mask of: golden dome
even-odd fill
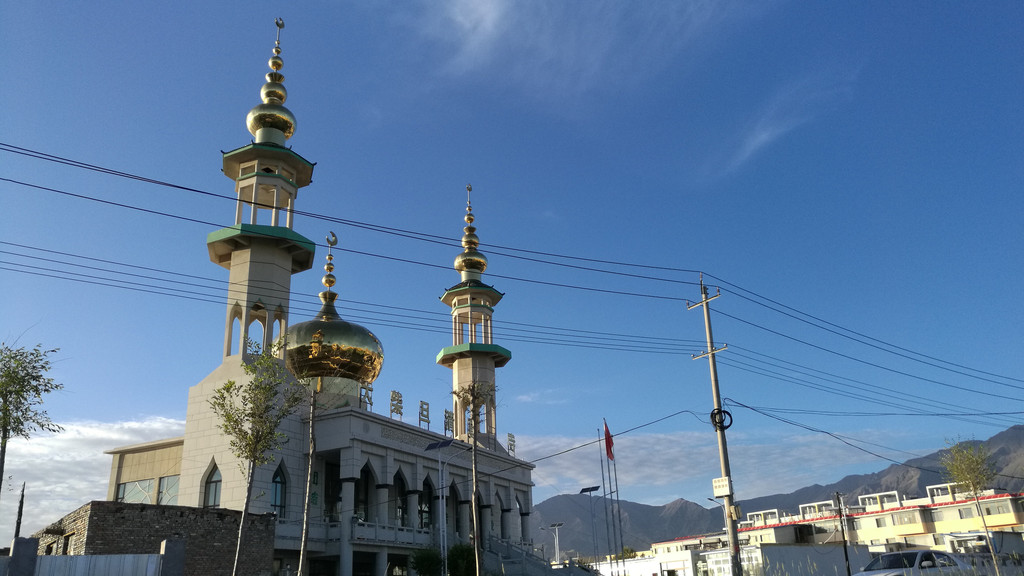
[[[294,115],[284,106],[273,104],[265,103],[253,107],[248,114],[246,120],[248,129],[253,136],[259,138],[259,129],[268,128],[275,128],[283,133],[286,140],[294,134],[296,122]]]
[[[314,319],[291,326],[286,331],[285,359],[287,368],[300,380],[323,378],[325,387],[321,392],[336,393],[350,393],[358,388],[358,384],[371,384],[381,372],[383,360],[383,348],[378,338],[369,330],[359,325],[342,320],[336,310],[334,303],[338,295],[330,290],[334,283],[332,255],[328,254],[323,283],[328,289],[320,293],[322,307]]]
[[[284,142],[295,133],[296,120],[292,112],[283,105],[287,98],[287,91],[283,85],[284,77],[280,72],[283,66],[283,61],[280,56],[280,29],[284,27],[283,21],[277,19],[278,37],[273,50],[274,56],[267,62],[271,70],[266,76],[266,82],[261,89],[261,99],[263,103],[252,108],[247,115],[246,124],[249,131],[255,138],[257,142],[269,142],[284,146]]]

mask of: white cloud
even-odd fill
[[[561,390],[555,389],[548,389],[529,392],[515,396],[515,401],[521,403],[533,404],[556,405],[567,404],[568,398],[563,394]]]
[[[487,82],[516,87],[536,98],[561,98],[585,92],[599,85],[623,87],[640,76],[661,70],[687,49],[686,63],[698,59],[696,48],[702,43],[716,41],[723,26],[733,19],[750,17],[760,12],[759,8],[738,2],[681,1],[677,2],[558,2],[514,0],[459,0],[452,2],[426,4],[425,13],[415,24],[421,34],[442,46],[446,53],[443,69],[447,75],[484,75]]]
[[[781,87],[763,104],[739,136],[737,145],[727,166],[726,172],[730,172],[738,168],[762,150],[775,142],[782,137],[808,122],[849,96],[856,73],[843,76],[832,74],[824,74],[802,78]]]
[[[27,440],[17,438],[9,442],[5,465],[3,492],[0,498],[0,543],[9,543],[13,537],[19,497],[22,483],[27,484],[21,535],[27,536],[90,501],[106,499],[112,457],[102,452],[116,447],[183,435],[184,422],[160,417],[153,417],[137,421],[109,422],[84,421],[63,423],[64,432],[57,434],[38,434]]]
[[[816,483],[825,484],[837,481],[846,474],[878,471],[889,463],[820,434],[804,434],[755,438],[735,433],[728,439],[732,475],[738,498],[743,499],[788,492]],[[680,497],[704,506],[711,493],[711,481],[721,475],[718,447],[714,432],[682,432],[651,434],[632,433],[615,437],[614,445],[620,494],[623,499],[653,505],[662,505]],[[597,438],[561,437],[534,437],[517,434],[517,457],[536,462],[534,502],[538,503],[556,494],[575,493],[583,486],[603,485],[600,464],[604,448]],[[836,462],[843,462],[844,472],[837,469]]]
[[[0,542],[9,542],[13,536],[19,491],[23,481],[27,484],[22,536],[31,534],[88,502],[105,499],[112,459],[104,451],[127,445],[183,435],[184,421],[154,417],[135,421],[105,422],[83,421],[66,424],[62,434],[41,434],[29,440],[15,439],[9,443],[3,493],[0,503]],[[621,498],[657,506],[681,497],[703,505],[711,492],[711,480],[720,475],[717,443],[713,432],[636,433],[622,434],[613,439]],[[735,432],[730,438],[730,455],[738,497],[742,499],[793,490],[814,483],[826,483],[838,480],[836,462],[874,472],[888,464],[824,435],[807,434],[751,438]],[[600,463],[604,448],[597,438],[517,435],[517,457],[536,462],[534,503],[562,493],[576,493],[584,486],[603,485]]]

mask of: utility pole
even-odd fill
[[[723,499],[723,507],[725,512],[726,528],[730,550],[731,576],[742,576],[742,568],[738,537],[737,520],[738,513],[735,507],[726,437],[725,431],[732,425],[732,417],[730,413],[722,409],[715,358],[716,353],[727,347],[716,349],[714,345],[711,324],[709,302],[719,296],[721,292],[716,292],[715,296],[709,298],[708,289],[701,274],[700,286],[703,300],[694,304],[688,304],[688,311],[700,305],[703,309],[706,331],[707,351],[699,355],[694,355],[693,359],[708,357],[709,363],[714,407],[710,415],[711,422],[716,431],[718,442],[722,477],[713,481],[714,497]]]
[[[851,576],[851,569],[848,551],[848,543],[846,530],[845,507],[841,492],[836,491],[834,497],[834,504],[839,512],[840,525],[843,542],[843,546],[845,563],[847,576]]]
[[[20,532],[22,521],[24,504],[25,492],[25,482],[23,482],[17,513],[15,531],[14,538],[20,537]]]

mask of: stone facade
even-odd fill
[[[222,509],[205,509],[186,506],[163,506],[102,501],[92,501],[33,535],[39,542],[39,555],[61,555],[159,554],[163,539],[184,539],[186,553],[185,576],[227,576],[231,574],[236,545],[240,512]],[[240,573],[250,575],[270,575],[273,562],[275,528],[273,515],[250,515],[246,517],[245,541],[241,553]]]

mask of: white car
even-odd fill
[[[855,576],[936,576],[949,574],[954,575],[974,575],[983,576],[983,572],[952,555],[944,552],[928,550],[914,550],[883,554],[875,558]]]

